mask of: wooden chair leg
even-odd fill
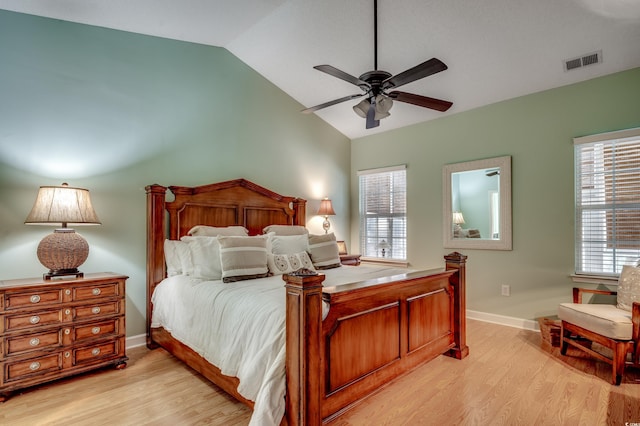
[[[627,344],[624,342],[618,342],[613,345],[612,373],[612,383],[617,386],[621,384],[622,378],[624,374],[625,365],[627,352]]]
[[[561,353],[562,355],[566,355],[569,344],[566,339],[570,338],[570,332],[568,331],[563,327],[562,326],[561,333]]]

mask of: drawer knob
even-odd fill
[[[66,309],[65,311],[65,315],[69,315],[71,313],[70,309]]]
[[[38,324],[40,321],[40,317],[37,315],[35,315],[30,318],[30,323],[33,324]]]
[[[30,345],[34,347],[39,345],[40,341],[39,339],[34,337],[30,341]]]
[[[96,296],[100,295],[101,294],[101,290],[99,288],[95,288],[92,290],[92,294]]]
[[[70,289],[66,289],[65,291],[65,295],[69,295],[71,294],[71,290]]]
[[[71,334],[70,333],[70,328],[69,330],[68,328],[64,330],[64,333],[67,335]]]
[[[69,353],[68,351],[64,353],[64,357],[67,358],[71,357],[70,356],[70,351]]]
[[[31,371],[38,371],[36,370],[40,369],[41,365],[39,362],[32,362],[29,367]]]
[[[39,295],[32,295],[30,298],[31,303],[35,303],[33,304],[39,303],[41,299]]]
[[[94,348],[92,351],[92,355],[96,356],[100,354],[100,349],[98,348]]]
[[[99,314],[101,311],[100,307],[93,307],[92,309],[92,313],[95,314]]]
[[[99,334],[101,330],[100,327],[96,327],[98,326],[94,327],[93,327],[91,331],[92,331],[93,334]]]

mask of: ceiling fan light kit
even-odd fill
[[[378,127],[381,119],[388,117],[394,100],[443,112],[448,110],[452,106],[451,102],[396,90],[389,92],[390,90],[437,73],[446,70],[447,66],[437,58],[433,58],[396,75],[377,69],[377,0],[374,1],[374,70],[363,73],[360,77],[353,76],[330,65],[318,65],[313,68],[360,87],[364,93],[350,95],[302,110],[303,113],[309,113],[350,100],[365,96],[367,97],[353,107],[354,112],[359,116],[366,119],[366,129]]]

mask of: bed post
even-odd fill
[[[454,340],[456,346],[448,351],[446,355],[460,359],[465,358],[469,353],[469,349],[466,343],[466,262],[467,256],[457,252],[453,252],[448,255],[444,256],[446,263],[446,270],[450,270],[457,269],[457,273],[452,276],[449,283],[454,287]]]
[[[166,187],[160,185],[154,184],[145,187],[147,198],[147,269],[146,273],[147,281],[147,308],[146,312],[147,330],[147,346],[151,348],[155,347],[151,338],[151,328],[150,330],[152,310],[151,296],[156,285],[165,278],[165,268],[163,252],[163,247],[165,235],[165,225],[164,227]]]
[[[312,276],[298,276],[285,274],[286,300],[286,410],[287,422],[289,426],[313,426],[322,424],[321,412],[322,380],[321,373],[322,369],[321,363],[322,305],[322,283],[325,278],[324,273]]]
[[[297,225],[306,226],[306,200],[297,198],[292,201],[293,208],[294,212],[294,221],[293,225]]]

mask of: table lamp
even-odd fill
[[[321,201],[320,206],[317,215],[324,216],[325,219],[323,223],[323,229],[325,230],[325,234],[327,234],[330,227],[330,223],[327,216],[335,215],[335,211],[333,209],[331,199],[326,198]]]
[[[61,226],[52,233],[43,238],[38,247],[37,252],[38,259],[45,267],[49,268],[49,272],[43,275],[44,280],[49,280],[54,277],[69,276],[83,277],[83,273],[76,269],[88,259],[89,245],[84,238],[67,225],[97,225],[101,224],[92,206],[88,189],[70,187],[66,182],[60,186],[41,186],[33,207],[24,224],[51,225]]]

